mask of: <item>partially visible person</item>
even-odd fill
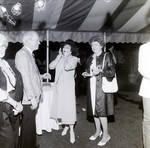
[[[110,48],[109,47],[107,51],[111,53],[109,54],[111,54],[115,64],[117,64],[117,60],[113,50],[114,50],[114,46],[112,45]]]
[[[142,98],[143,104],[143,111],[144,109],[143,116],[143,140],[144,148],[149,148],[150,146],[150,42],[149,42],[140,46],[139,51],[139,57],[138,70],[142,76],[143,77],[142,80],[139,92],[139,94]]]
[[[82,74],[85,69],[85,64],[86,60],[85,56],[85,52],[81,51],[80,50],[78,57],[80,60],[77,65],[75,75],[75,90],[76,98],[78,98],[81,94],[83,90],[82,91],[81,85],[83,85],[83,81],[84,77],[83,79]],[[76,101],[76,105],[80,105],[77,103]]]
[[[24,45],[16,54],[15,61],[16,67],[20,72],[22,76],[24,88],[23,96],[23,100],[22,103],[24,108],[22,113],[23,115],[23,117],[21,129],[21,143],[20,148],[36,148],[36,125],[35,120],[36,110],[38,106],[39,102],[42,98],[42,78],[46,78],[49,77],[50,79],[50,75],[46,73],[42,75],[41,76],[35,61],[35,60],[32,54],[33,54],[33,51],[37,50],[39,46],[40,42],[39,43],[39,38],[38,34],[34,31],[28,31],[24,33],[23,38],[23,45]]]
[[[8,41],[6,37],[4,35],[0,34],[0,148],[19,148],[19,143],[18,138],[19,140],[19,131],[20,119],[19,117],[20,113],[23,109],[23,107],[21,103],[23,91],[23,85],[21,75],[17,69],[15,68],[14,61],[12,60],[7,60],[4,58],[6,50],[8,46]]]
[[[76,114],[76,107],[75,88],[75,70],[77,66],[77,64],[80,60],[76,57],[78,48],[76,46],[74,42],[70,40],[67,40],[63,45],[61,49],[60,47],[59,53],[54,61],[51,62],[49,66],[50,69],[55,69],[56,73],[55,78],[55,85],[54,94],[52,102],[52,106],[50,114],[51,114],[51,118],[53,118],[57,120],[57,121],[61,120],[61,124],[66,126],[64,128],[64,129],[62,132],[62,136],[66,135],[69,128],[70,128],[70,142],[73,143],[75,142],[74,126],[76,121],[77,121]]]
[[[103,47],[104,43],[103,38],[96,36],[94,36],[89,40],[93,53],[92,55],[88,57],[86,64],[86,69],[84,73],[82,74],[84,78],[87,78],[87,88],[88,86],[87,93],[87,97],[88,95],[87,102],[87,115],[89,116],[93,116],[96,129],[95,133],[88,139],[93,140],[94,140],[102,136],[102,138],[98,144],[99,146],[103,146],[110,140],[110,136],[108,132],[108,122],[107,117],[111,115],[114,115],[114,101],[113,94],[109,93],[104,93],[102,89],[102,77],[104,76],[108,78],[106,79],[112,80],[112,79],[115,75],[115,64],[113,60],[111,55],[108,53],[107,54],[103,51]],[[104,56],[106,54],[104,65],[104,69],[102,69],[102,65]]]

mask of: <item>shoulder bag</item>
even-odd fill
[[[102,88],[103,92],[108,93],[114,93],[118,91],[118,86],[116,77],[116,73],[115,75],[112,80],[113,81],[108,81],[106,77],[102,77]],[[102,69],[104,69],[105,58],[107,53],[105,53],[103,60]]]

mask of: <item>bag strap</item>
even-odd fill
[[[102,65],[102,69],[104,69],[104,65],[105,59],[107,53],[105,53],[104,56]]]

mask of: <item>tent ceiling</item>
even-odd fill
[[[39,12],[34,9],[35,0],[19,0],[22,4],[22,14],[19,16],[15,16],[11,13],[11,9],[14,4],[18,2],[17,0],[0,0],[0,4],[2,4],[6,8],[8,12],[17,22],[15,26],[12,25],[0,18],[0,30],[7,34],[10,40],[15,41],[20,40],[23,31],[32,30],[38,30],[41,40],[46,39],[46,30],[48,30],[49,38],[52,41],[63,41],[67,39],[72,39],[78,42],[87,42],[91,36],[96,35],[103,35],[104,32],[106,32],[107,38],[107,42],[115,42],[130,43],[128,42],[137,43],[142,43],[147,42],[150,38],[150,0],[111,0],[111,2],[107,3],[102,0],[47,0],[46,10]]]

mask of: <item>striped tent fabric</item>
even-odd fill
[[[12,25],[5,20],[0,17],[0,31],[3,32],[9,36],[10,40],[16,41],[20,39],[24,31],[31,30],[35,30],[39,33],[41,40],[46,40],[48,32],[48,38],[52,41],[64,41],[67,39],[71,39],[78,42],[87,42],[91,36],[97,35],[101,36],[106,35],[106,42],[127,43],[142,43],[147,42],[150,38],[150,0],[112,0],[109,2],[105,2],[105,0],[46,0],[46,9],[40,12],[35,9],[35,2],[38,0],[20,0],[22,7],[22,13],[18,16],[14,16],[11,11],[14,4],[18,2],[17,0],[0,0],[0,4],[4,6],[7,10],[9,14],[13,17],[16,22],[15,26]]]

